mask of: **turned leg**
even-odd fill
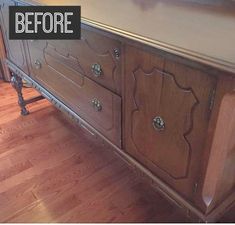
[[[26,103],[23,97],[22,90],[23,87],[22,78],[13,73],[12,75],[11,82],[12,85],[16,91],[18,96],[18,103],[21,109],[21,115],[23,115],[24,116],[29,114],[29,113],[25,106],[26,106]]]

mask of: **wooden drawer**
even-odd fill
[[[106,37],[94,32],[82,29],[82,36],[81,41],[75,41],[71,42],[70,49],[71,54],[75,57],[78,58],[82,68],[87,76],[93,80],[115,92],[120,94],[121,90],[121,66],[120,59],[121,43],[115,40]],[[92,67],[96,67],[96,72],[94,72],[95,68]],[[99,73],[99,68],[101,69]]]
[[[129,153],[150,169],[150,170],[185,197],[192,200],[198,185],[198,175],[200,170],[210,115],[211,97],[215,89],[216,83],[216,79],[212,76],[179,64],[168,61],[161,57],[129,47],[127,49],[127,57],[125,83],[128,84],[125,89],[125,136],[125,149]]]
[[[79,72],[84,75],[95,81],[105,87],[120,95],[121,91],[121,73],[120,52],[121,46],[119,42],[98,34],[84,29],[82,29],[82,36],[81,40],[69,40],[57,41],[51,40],[47,41],[48,46],[44,51],[53,51],[64,56],[65,60],[64,63],[69,65],[69,60],[67,59],[72,59],[77,62],[77,67],[79,67]],[[45,48],[45,41],[34,41],[30,43],[30,46],[43,49]],[[115,52],[118,51],[119,53]]]
[[[32,42],[29,42],[29,61],[30,75],[52,93],[61,100],[69,107],[105,136],[112,142],[120,147],[121,141],[121,98],[115,94],[99,85],[82,74],[79,64],[76,59],[58,52],[45,41],[36,41],[37,48],[31,46]]]

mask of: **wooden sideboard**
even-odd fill
[[[24,100],[21,92],[22,86],[22,78],[30,84],[57,107],[90,132],[99,136],[111,145],[115,151],[143,176],[162,194],[193,218],[202,221],[215,221],[235,205],[235,52],[232,47],[235,40],[234,30],[235,18],[235,3],[225,4],[221,1],[207,1],[206,6],[195,1],[129,0],[122,1],[110,0],[99,1],[95,0],[69,0],[65,1],[31,0],[0,0],[1,8],[0,20],[7,53],[6,64],[12,72],[12,82],[17,91],[22,114],[29,114],[25,106],[33,100]],[[47,40],[14,41],[8,39],[8,5],[82,5],[82,39],[61,41]]]

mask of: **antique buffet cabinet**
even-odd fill
[[[206,5],[198,4],[202,1],[191,1],[131,0],[123,1],[107,0],[103,1],[89,0],[48,1],[44,0],[33,1],[27,0],[1,0],[0,20],[7,56],[5,62],[12,74],[12,82],[17,91],[22,115],[28,114],[25,105],[32,101],[23,99],[21,91],[22,85],[22,78],[36,89],[59,109],[67,113],[71,118],[90,131],[103,139],[142,176],[146,177],[154,187],[168,199],[185,211],[190,217],[204,221],[216,221],[227,211],[234,206],[235,197],[235,53],[233,46],[235,39],[235,8],[234,3],[219,1]],[[18,40],[9,40],[8,35],[9,23],[8,6],[13,5],[82,5],[82,40],[51,41],[43,40],[22,41]]]

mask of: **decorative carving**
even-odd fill
[[[191,132],[193,128],[193,114],[196,106],[199,102],[192,89],[183,87],[178,83],[174,75],[161,72],[155,68],[149,73],[145,72],[142,68],[137,68],[133,73],[133,78],[135,81],[135,86],[133,94],[133,99],[135,103],[136,107],[132,112],[131,121],[132,119],[131,137],[137,151],[151,164],[159,168],[175,179],[182,179],[187,177],[191,158],[191,145],[187,137]],[[164,128],[164,132],[156,132],[153,126],[153,120],[155,119],[155,115],[162,115],[165,121],[159,121],[164,123]],[[181,160],[181,167],[175,167],[174,164],[178,164],[179,157]],[[172,153],[174,151],[174,159],[170,160]],[[169,105],[171,105],[171,109],[169,112]],[[166,122],[168,127],[165,127]]]
[[[116,48],[113,50],[115,58],[118,60],[120,59],[120,50]]]
[[[95,84],[83,75],[74,69],[79,67],[78,60],[70,54],[66,54],[65,49],[62,56],[52,45],[45,42],[41,47],[44,51],[33,52],[36,49],[29,49],[34,53],[31,54],[30,61],[31,61],[30,65],[34,68],[34,63],[35,59],[40,58],[42,65],[42,71],[33,70],[33,76],[35,76],[39,82],[55,95],[67,104],[73,110],[80,115],[87,119],[91,119],[93,124],[94,124],[107,133],[111,133],[115,131],[115,118],[113,117],[108,120],[103,120],[106,111],[110,110],[103,107],[100,102],[102,99],[94,104],[91,104],[93,108],[83,105],[87,103],[79,102],[79,97],[83,96],[88,99],[86,100],[91,102],[94,96],[92,94],[90,97],[90,90],[87,91],[87,88],[91,83],[94,88],[97,88]],[[93,109],[97,111],[97,112],[104,111],[104,114],[103,114],[95,119],[88,113],[93,112]],[[111,110],[114,110],[115,104],[116,104],[115,99],[111,98],[112,94],[110,94],[110,99]],[[65,86],[62,92],[59,87],[62,80]],[[77,96],[78,100],[74,99],[76,98],[69,99],[69,96]],[[112,111],[112,116],[117,113]],[[71,92],[68,94],[66,93]]]
[[[59,75],[64,77],[64,71],[60,71],[60,69],[59,65],[62,64],[64,69],[66,68],[66,77],[69,81],[73,82],[73,84],[79,87],[82,87],[84,83],[84,75],[85,73],[78,60],[74,57],[69,54],[63,55],[58,51],[57,51],[56,47],[52,46],[52,45],[47,43],[47,44],[43,51],[43,57],[45,62],[47,66],[51,68],[59,74]]]
[[[27,82],[28,83],[39,92],[48,100],[59,109],[64,112],[68,114],[70,118],[76,118],[76,120],[79,124],[80,122],[80,118],[73,112],[56,98],[39,85],[36,81],[32,80],[31,78],[26,75],[13,64],[7,60],[6,63],[10,70],[13,71],[13,77],[16,77],[17,80],[20,80],[21,85],[22,83],[22,78],[24,78]],[[16,78],[12,78],[13,86],[14,84],[15,86],[15,82],[13,82],[15,79]],[[21,87],[22,89],[22,86]]]
[[[23,85],[22,80],[22,78],[18,76],[14,73],[12,73],[11,83],[12,85],[15,89],[17,93],[18,97],[18,103],[21,109],[21,115],[25,116],[29,114],[29,113],[25,106],[26,106],[26,103],[23,97],[22,90]]]
[[[12,73],[11,83],[17,92],[18,96],[18,101],[19,105],[21,108],[21,114],[24,116],[29,114],[29,111],[27,111],[26,106],[27,105],[37,101],[43,100],[44,98],[44,97],[40,95],[26,100],[24,100],[22,92],[23,84],[22,79],[24,79],[27,83],[29,85],[32,87],[33,87],[33,85],[32,81],[27,78],[27,77],[23,75],[23,73],[18,67],[14,66],[12,66],[13,64],[7,60],[6,59],[6,64],[9,68]]]
[[[83,37],[82,39],[83,43],[81,45],[77,45],[81,48],[85,50],[76,51],[78,52],[74,53],[72,53],[77,55],[78,59],[81,64],[87,75],[89,75],[93,77],[93,73],[90,69],[90,65],[86,65],[87,63],[86,58],[83,57],[82,53],[85,52],[92,62],[99,62],[100,65],[105,65],[103,70],[101,74],[105,76],[105,79],[97,79],[97,82],[107,82],[112,85],[111,88],[115,90],[119,89],[117,88],[119,84],[119,75],[117,72],[117,64],[116,60],[120,58],[120,53],[118,49],[116,47],[113,51],[113,49],[108,49],[103,52],[98,52],[87,39]]]
[[[61,44],[55,41],[40,41],[32,46],[33,47],[29,49],[30,51],[31,65],[39,58],[33,56],[41,54],[42,59],[49,66],[62,75],[64,74],[64,70],[66,67],[66,78],[72,81],[76,85],[83,86],[83,76],[86,75],[114,91],[119,92],[120,86],[120,77],[118,71],[117,61],[114,55],[114,50],[113,46],[108,47],[103,50],[98,50],[92,46],[93,42],[91,44],[86,38],[82,38],[81,42],[72,42],[67,45],[65,43]],[[63,72],[60,68],[62,67],[59,65],[63,65]],[[34,70],[36,65],[32,65]],[[37,71],[34,71],[37,77]],[[39,51],[42,50],[43,54]],[[30,42],[29,45],[33,45]],[[117,55],[119,52],[116,51]],[[44,66],[44,63],[41,64]]]
[[[13,71],[14,75],[20,79],[22,80],[23,79],[27,81],[27,83],[28,83],[40,93],[42,94],[42,96],[52,103],[54,106],[60,110],[65,113],[73,120],[81,126],[81,125],[85,126],[84,125],[93,132],[101,136],[106,140],[104,136],[102,135],[92,127],[84,120],[74,112],[62,102],[54,96],[39,84],[28,76],[22,71],[9,61],[7,59],[6,63],[10,70]]]
[[[54,59],[68,68],[71,68],[75,73],[79,72],[77,73],[85,74],[85,72],[79,62],[78,59],[70,54],[68,48],[67,50],[63,49],[63,55],[57,48],[58,42],[57,45],[50,41],[51,42],[47,42],[46,46],[44,49],[44,55],[45,59],[47,59],[46,56],[48,55],[54,58]]]

